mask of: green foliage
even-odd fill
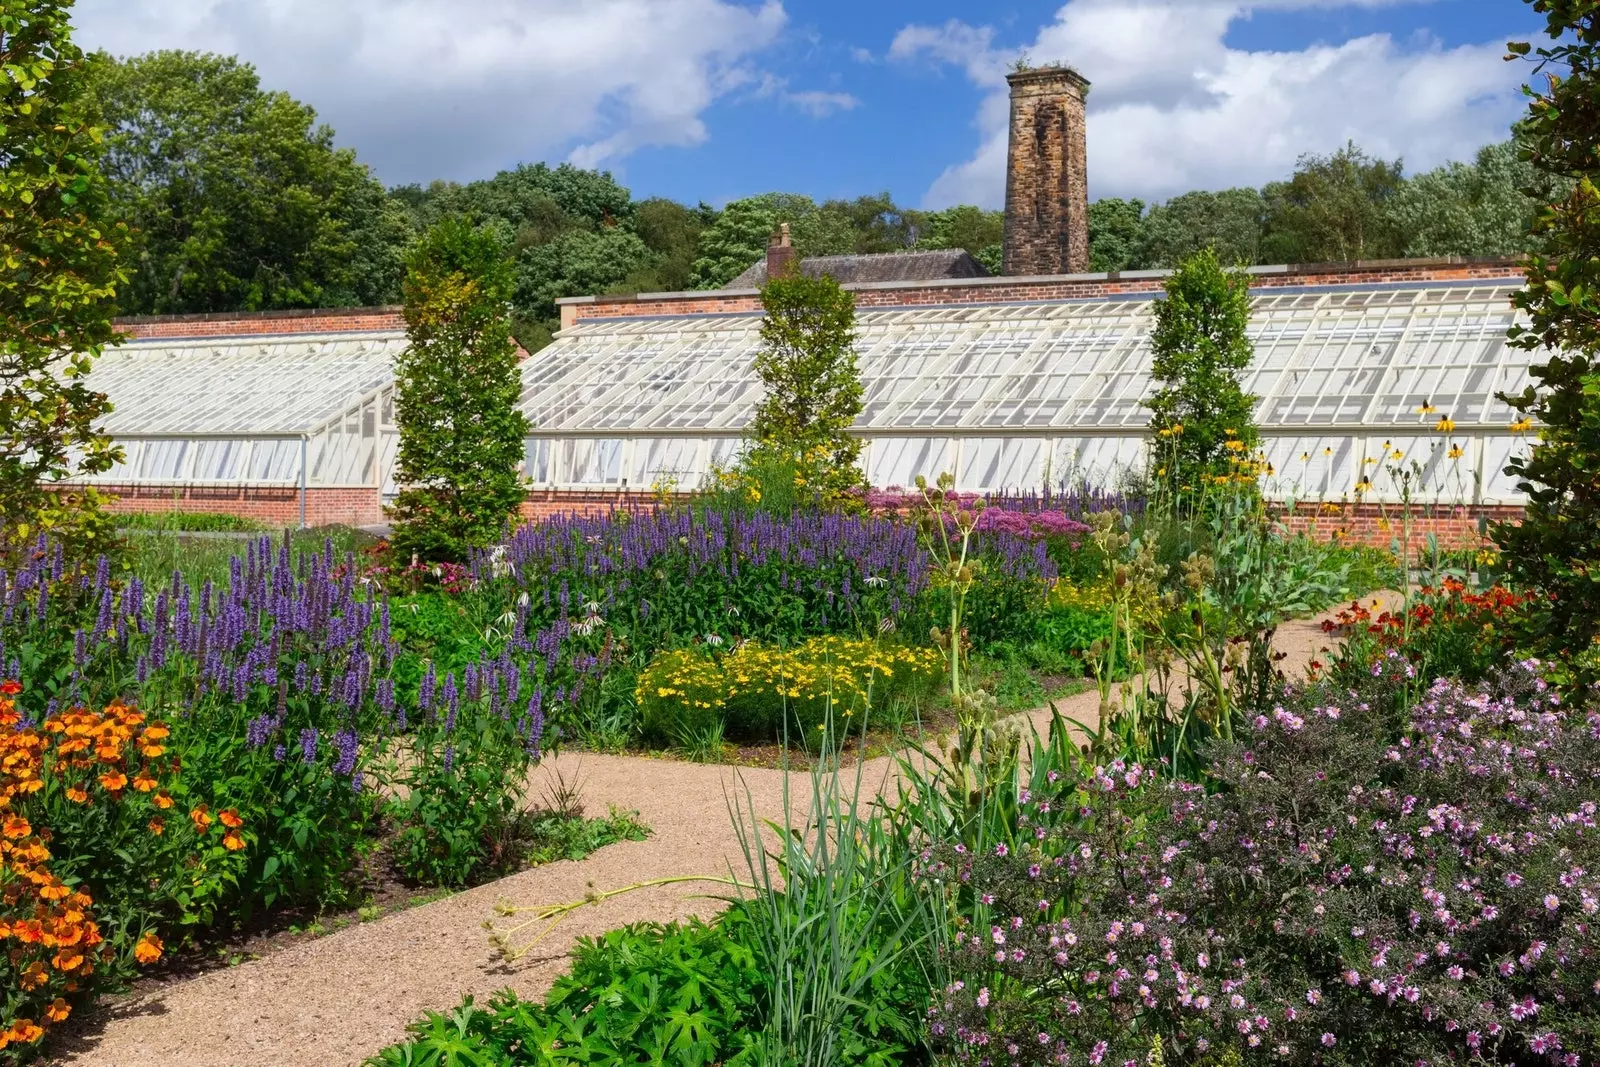
[[[1273,263],[1307,263],[1389,258],[1399,254],[1403,241],[1389,209],[1403,185],[1401,161],[1374,160],[1352,142],[1326,157],[1308,153],[1300,158],[1296,171],[1287,182],[1271,183],[1262,191],[1266,209],[1262,255]]]
[[[1395,195],[1388,212],[1403,242],[1400,253],[1409,257],[1457,256],[1515,256],[1529,249],[1531,226],[1537,203],[1527,192],[1540,186],[1541,176],[1513,139],[1482,147],[1471,163],[1452,162],[1408,179]]]
[[[0,517],[0,555],[44,529],[65,540],[75,552],[90,554],[109,544],[110,524],[100,513],[93,489],[55,495],[50,484],[74,475],[91,475],[109,470],[121,453],[95,425],[111,408],[105,396],[89,388],[83,379],[104,347],[119,340],[111,322],[113,303],[128,276],[118,257],[127,228],[111,224],[105,179],[101,176],[102,131],[92,124],[84,96],[87,73],[84,57],[70,39],[69,0],[0,0],[0,205]]]
[[[854,298],[829,277],[815,278],[793,274],[768,280],[761,293],[766,314],[760,329],[762,345],[753,365],[766,391],[746,430],[752,452],[784,454],[812,472],[811,489],[828,501],[866,484],[859,463],[861,440],[849,432],[861,411],[862,391],[854,348]],[[820,453],[820,463],[807,459],[813,453]]]
[[[173,511],[169,512],[142,512],[117,515],[115,521],[119,528],[126,530],[143,530],[163,532],[245,532],[266,530],[266,526],[258,521],[230,513]]]
[[[1004,232],[1004,212],[991,211],[968,205],[960,205],[940,211],[924,213],[917,222],[916,248],[932,250],[958,248],[963,249],[984,265],[992,275],[1000,275]]]
[[[488,545],[501,534],[524,496],[519,473],[528,421],[516,407],[521,388],[515,347],[510,338],[511,271],[503,247],[490,232],[451,217],[438,223],[423,237],[408,259],[405,311],[410,345],[396,361],[396,420],[400,434],[396,479],[402,488],[392,512],[395,520],[394,544],[401,553],[431,559],[463,558],[470,548]]]
[[[724,286],[764,257],[770,236],[781,222],[792,222],[799,216],[814,210],[812,202],[805,197],[773,193],[730,202],[711,225],[702,232],[692,274],[693,288],[714,289]]]
[[[1260,263],[1264,206],[1260,192],[1249,188],[1236,188],[1215,192],[1190,192],[1152,206],[1144,222],[1141,253],[1135,266],[1149,268],[1173,268],[1203,250],[1212,248],[1220,262],[1231,265],[1246,265]]]
[[[625,283],[634,282],[653,269],[655,256],[641,238],[632,231],[616,227],[597,230],[571,229],[547,242],[524,247],[516,256],[515,300],[519,312],[540,319],[553,319],[557,316],[556,299],[569,296],[607,293],[634,287]]]
[[[608,845],[624,841],[643,841],[650,835],[650,829],[638,819],[638,812],[625,811],[612,806],[607,817],[587,818],[562,812],[548,812],[534,817],[527,829],[531,843],[526,856],[528,866],[536,866],[560,860],[577,861]]]
[[[735,909],[711,927],[695,919],[681,925],[635,924],[595,938],[578,938],[572,972],[557,979],[542,1004],[521,1000],[508,991],[494,997],[487,1011],[475,1006],[470,996],[454,1013],[432,1013],[408,1027],[409,1039],[368,1060],[370,1067],[441,1067],[471,1064],[481,1067],[503,1067],[532,1062],[551,1065],[604,1064],[658,1064],[673,1067],[753,1067],[758,1061],[752,1020],[758,1016],[758,998],[768,984],[743,933],[749,922]]]
[[[97,54],[89,82],[98,119],[109,128],[105,166],[116,208],[134,226],[136,274],[118,300],[125,313],[170,313],[386,304],[399,296],[402,251],[413,232],[405,213],[350,150],[335,149],[331,128],[317,124],[315,111],[282,92],[263,91],[254,67],[233,57],[181,51],[164,51],[123,59]]]
[[[1250,310],[1247,274],[1226,269],[1209,248],[1185,260],[1165,283],[1165,298],[1157,302],[1151,341],[1153,353],[1152,376],[1158,388],[1146,404],[1152,410],[1151,429],[1157,436],[1157,454],[1171,484],[1181,489],[1202,487],[1208,480],[1234,474],[1233,464],[1246,450],[1253,450],[1258,439],[1253,420],[1253,398],[1243,392],[1240,380],[1254,356],[1247,332]]]
[[[624,283],[627,290],[637,292],[676,292],[691,289],[694,262],[701,234],[715,217],[715,212],[704,203],[693,209],[666,198],[652,198],[638,203],[637,231],[640,238],[656,258],[654,265],[636,265]]]
[[[1531,107],[1523,128],[1528,162],[1544,176],[1571,186],[1565,197],[1540,206],[1533,230],[1542,250],[1527,259],[1527,285],[1513,299],[1530,324],[1511,328],[1511,343],[1529,351],[1548,350],[1550,359],[1530,369],[1536,384],[1507,400],[1525,419],[1540,423],[1538,442],[1527,456],[1514,456],[1507,468],[1529,497],[1521,524],[1501,523],[1494,531],[1509,576],[1519,585],[1542,593],[1525,611],[1522,638],[1534,653],[1564,661],[1580,683],[1596,678],[1596,643],[1600,638],[1600,515],[1600,294],[1600,165],[1593,148],[1600,139],[1600,108],[1595,100],[1600,81],[1600,4],[1592,0],[1537,0],[1533,8],[1546,16],[1550,43],[1537,49],[1538,69],[1551,74],[1545,91],[1527,90]],[[1530,44],[1516,44],[1513,54],[1529,55]]]
[[[1088,213],[1089,271],[1105,272],[1135,269],[1139,265],[1144,237],[1144,203],[1137,199],[1104,198],[1090,203]]]

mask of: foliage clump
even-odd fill
[[[70,39],[69,0],[0,0],[0,197],[0,557],[45,528],[87,556],[110,540],[111,530],[92,487],[57,492],[62,478],[106,472],[120,453],[96,424],[110,409],[109,401],[83,380],[102,349],[119,341],[112,322],[113,302],[129,274],[118,258],[127,227],[110,222],[106,185],[100,169],[103,132],[91,123],[85,103],[85,58]]]
[[[395,546],[403,554],[429,559],[464,559],[471,548],[485,547],[501,535],[524,497],[520,468],[528,422],[517,406],[521,391],[517,348],[510,335],[511,272],[504,248],[492,233],[457,218],[444,219],[428,232],[408,257],[405,308],[409,345],[396,362],[396,420],[400,435],[396,477],[401,489],[393,509]]]

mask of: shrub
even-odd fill
[[[859,464],[861,440],[849,431],[862,409],[862,390],[854,349],[854,299],[831,277],[814,278],[793,273],[768,280],[761,293],[765,314],[760,330],[762,346],[753,366],[764,387],[763,399],[752,416],[748,430],[750,458],[758,464],[779,456],[804,482],[802,487],[831,506],[848,493],[862,489],[866,483]]]
[[[50,1027],[68,1017],[73,1002],[128,977],[136,965],[154,962],[165,949],[160,932],[209,908],[215,897],[233,887],[251,833],[232,809],[215,814],[202,807],[185,813],[170,793],[177,773],[166,753],[167,726],[117,704],[98,712],[76,709],[52,715],[36,724],[25,721],[14,703],[20,684],[0,681],[0,905],[0,942],[10,943],[0,967],[0,1046],[0,1058],[25,1058]]]
[[[520,801],[528,770],[539,760],[543,729],[542,692],[537,690],[521,705],[520,672],[495,673],[468,666],[462,687],[450,672],[436,691],[432,668],[421,683],[415,717],[400,747],[398,779],[401,795],[389,805],[399,829],[395,843],[395,862],[404,875],[433,885],[462,886],[480,879],[487,873],[521,864],[517,847],[527,829]]]
[[[880,704],[893,697],[927,692],[938,678],[940,659],[937,651],[838,637],[817,637],[788,650],[747,641],[722,657],[696,650],[678,650],[659,654],[641,674],[635,694],[647,733],[676,743],[722,723],[730,735],[769,740],[782,735],[786,726],[796,734],[815,733],[830,722],[845,728],[869,711],[869,704]]]
[[[1224,268],[1213,251],[1207,248],[1184,260],[1165,282],[1165,298],[1155,303],[1155,324],[1150,338],[1153,352],[1152,376],[1158,388],[1146,403],[1152,413],[1150,427],[1159,442],[1154,465],[1166,468],[1165,481],[1181,491],[1202,488],[1214,479],[1234,474],[1233,460],[1254,450],[1259,440],[1253,417],[1254,398],[1244,393],[1239,379],[1253,360],[1253,347],[1247,336],[1250,308],[1248,274]]]
[[[1593,917],[1600,897],[1600,840],[1595,833],[1600,717],[1568,711],[1528,663],[1477,689],[1441,680],[1403,721],[1391,716],[1384,692],[1405,684],[1414,669],[1390,652],[1358,691],[1324,686],[1287,697],[1213,752],[1214,794],[1187,782],[1158,784],[1139,766],[1100,767],[1091,779],[1030,796],[1019,823],[1036,831],[1033,844],[975,854],[947,845],[928,854],[928,873],[948,890],[983,902],[987,916],[961,932],[953,963],[960,971],[930,1016],[936,1035],[962,1061],[1038,1063],[1141,1059],[1159,1034],[1166,1055],[1187,1062],[1216,1053],[1284,1063],[1574,1062],[1595,1056],[1600,948]]]
[[[1506,469],[1529,496],[1520,522],[1498,524],[1492,533],[1515,585],[1542,593],[1524,606],[1520,637],[1537,654],[1565,661],[1578,693],[1600,676],[1600,614],[1594,607],[1600,592],[1600,375],[1597,283],[1600,279],[1600,168],[1593,147],[1600,138],[1600,117],[1593,105],[1600,62],[1599,13],[1591,2],[1559,3],[1537,0],[1533,9],[1545,16],[1549,44],[1537,50],[1537,71],[1553,68],[1543,92],[1526,87],[1530,111],[1518,130],[1525,154],[1546,188],[1532,225],[1526,287],[1512,298],[1528,319],[1508,331],[1513,346],[1550,354],[1547,362],[1529,368],[1535,382],[1516,397],[1502,397],[1521,414],[1512,430],[1525,431],[1540,422],[1538,442],[1527,456],[1513,457]],[[1529,43],[1512,43],[1508,59],[1530,55]]]

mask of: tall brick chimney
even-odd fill
[[[1087,271],[1089,259],[1087,212],[1085,97],[1090,83],[1076,72],[1063,66],[1020,70],[1008,75],[1011,103],[1003,261],[1004,274],[1017,276],[1066,274]]]
[[[794,269],[797,258],[796,250],[791,243],[789,223],[785,222],[780,225],[778,230],[770,237],[766,260],[767,276],[768,280],[780,277]]]

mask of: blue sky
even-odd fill
[[[1527,68],[1500,61],[1506,39],[1534,35],[1541,24],[1522,0],[999,0],[989,3],[928,0],[145,0],[78,0],[82,42],[123,52],[169,47],[235,52],[259,66],[264,82],[311,103],[387,182],[479,177],[520,161],[565,159],[610,168],[638,194],[718,202],[775,188],[826,198],[889,190],[904,205],[998,204],[1003,189],[1004,69],[1018,54],[1073,63],[1091,80],[1089,147],[1091,194],[1163,198],[1188,189],[1259,183],[1286,174],[1303,151],[1329,152],[1350,139],[1415,171],[1461,157],[1500,137],[1521,108],[1516,89]]]

